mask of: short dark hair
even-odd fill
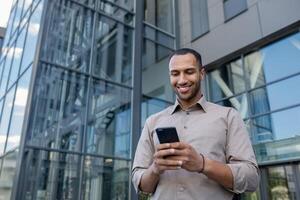
[[[192,49],[188,48],[180,48],[182,49],[178,49],[173,52],[169,55],[169,62],[173,56],[178,55],[185,55],[189,53],[193,55],[196,59],[197,63],[198,63],[199,67],[202,67],[202,59],[200,53],[199,53],[196,51]]]

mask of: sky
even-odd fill
[[[0,27],[6,27],[9,16],[12,3],[13,0],[0,0]]]

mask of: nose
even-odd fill
[[[184,74],[185,73],[180,73],[179,77],[177,78],[179,78],[177,83],[180,85],[184,85],[187,84],[188,81],[187,80]]]

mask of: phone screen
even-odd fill
[[[156,131],[158,138],[161,144],[164,143],[168,143],[179,142],[179,138],[175,127],[165,127],[161,128],[157,128]]]

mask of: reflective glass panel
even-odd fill
[[[128,193],[130,181],[129,180],[130,162],[125,160],[118,160],[110,158],[100,158],[87,156],[85,159],[84,166],[83,191],[83,195],[82,199],[88,200],[101,199],[116,199],[128,200],[129,198]]]
[[[22,189],[23,190],[19,191],[23,199],[27,200],[36,199],[46,199],[69,200],[73,200],[78,199],[79,184],[80,164],[80,158],[78,155],[66,153],[61,153],[29,149],[25,157],[24,168],[26,165],[26,174],[23,174],[25,184],[22,184]]]
[[[248,106],[247,95],[245,94],[241,94],[243,95],[236,96],[222,101],[220,102],[216,102],[220,105],[226,106],[228,107],[232,107],[236,109],[240,114],[243,117],[241,118],[245,118],[249,116]]]
[[[96,56],[94,61],[93,70],[93,74],[102,78],[113,81],[121,83],[128,85],[131,85],[132,75],[132,29],[129,28],[106,17],[99,16],[99,19],[96,26],[97,30],[95,40],[96,45],[95,48]]]
[[[265,47],[259,51],[253,53],[245,56],[245,65],[249,78],[251,88],[253,88],[264,84],[267,82],[273,81],[286,76],[300,72],[300,51],[299,47],[300,37],[300,32],[290,36],[272,44]]]
[[[14,104],[14,109],[12,115],[9,133],[7,141],[6,152],[7,152],[19,146],[21,135],[24,117],[25,111],[25,107],[27,104],[27,100],[31,75],[31,69],[30,67],[20,79],[18,83],[17,88]]]
[[[24,48],[24,52],[22,60],[21,69],[20,73],[21,73],[33,62],[36,50],[36,48],[38,36],[40,25],[41,16],[42,12],[43,5],[43,1],[41,1],[41,3],[36,7],[31,16],[30,19],[27,32],[26,38],[26,42]]]
[[[291,158],[300,158],[300,138],[299,134],[300,130],[300,126],[299,122],[300,116],[300,107],[295,108],[286,110],[267,115],[264,115],[253,119],[252,124],[253,137],[255,138],[254,144],[258,144],[254,146],[257,151],[257,159],[262,162],[262,161],[275,160],[279,160]]]
[[[142,61],[143,62],[142,79],[142,93],[147,96],[157,98],[171,102],[174,102],[174,94],[170,84],[169,73],[169,68],[168,55],[172,52],[171,49],[166,48],[151,41],[144,38],[144,45]]]
[[[297,104],[299,104],[300,100],[300,92],[299,88],[300,82],[300,76],[297,76],[290,78],[262,88],[250,92],[251,103],[251,107],[253,114],[259,114],[270,111]]]
[[[153,98],[144,96],[143,98],[142,107],[142,114],[141,127],[143,127],[147,118],[151,115],[163,110],[164,109],[169,106],[172,105],[170,102],[167,102],[163,100],[157,98]]]
[[[245,78],[243,69],[242,65],[242,61],[243,60],[239,59],[235,61],[234,61],[208,73],[208,88],[210,96],[210,100],[214,102],[223,98],[229,97],[237,93],[243,92],[246,88],[245,83]]]
[[[10,199],[11,194],[13,186],[13,182],[15,177],[15,174],[19,153],[18,149],[14,149],[16,150],[6,153],[6,154],[3,158],[3,162],[1,174],[0,179],[0,199],[7,200],[5,199]],[[0,159],[0,163],[1,165],[1,161]]]
[[[28,143],[32,145],[42,146],[51,148],[55,148],[73,151],[81,151],[81,138],[85,121],[87,89],[87,78],[76,73],[67,71],[51,66],[42,65],[38,67],[41,69],[37,75],[37,80],[32,103],[33,106],[31,111],[29,137]]]
[[[14,47],[15,43],[11,48],[9,48],[8,52],[4,56],[6,55],[6,59],[4,67],[1,81],[0,86],[0,99],[3,94],[4,94],[6,90],[7,84],[8,79],[11,65],[13,58],[14,51]]]
[[[99,2],[97,5],[96,9],[109,15],[127,24],[133,25],[133,13],[129,12],[133,10],[133,2],[135,1],[99,1]]]
[[[173,0],[146,0],[145,3],[145,21],[161,29],[170,33],[174,33],[173,20],[174,22],[173,15],[174,17],[173,10],[174,12],[173,4]]]
[[[5,101],[1,118],[0,125],[0,154],[1,156],[4,151],[7,135],[8,128],[10,121],[10,117],[13,105],[13,100],[15,93],[15,87],[13,87],[13,88],[9,90],[5,98]]]
[[[224,0],[224,10],[225,20],[228,20],[236,16],[242,12],[247,9],[247,1],[245,0]]]
[[[89,110],[87,139],[86,150],[89,153],[103,154],[129,158],[130,154],[131,112],[131,90],[110,84],[103,81],[98,81],[94,80],[91,92],[91,102]]]
[[[43,45],[43,49],[42,58],[50,62],[81,71],[87,72],[88,70],[90,60],[92,31],[93,25],[93,14],[91,10],[87,8],[71,2],[65,3],[65,1],[57,2],[59,1],[51,1],[48,6],[51,10],[47,18],[46,23],[44,28],[47,30],[56,30],[54,31],[48,31],[45,36],[45,40]]]
[[[11,40],[10,34],[11,30],[12,30],[14,18],[16,11],[16,6],[13,5],[11,11],[7,25],[7,28],[5,33],[4,42],[4,46],[2,47],[7,47],[9,43],[10,38]],[[2,53],[4,50],[6,49],[2,49]]]
[[[25,39],[26,31],[27,29],[25,28],[27,27],[23,28],[21,33],[18,36],[15,48],[14,49],[14,55],[12,64],[11,69],[8,85],[9,88],[16,80],[18,76],[20,64],[23,52],[23,48]]]
[[[207,1],[208,0],[191,0],[191,21],[192,35],[192,39],[194,39],[202,35],[207,32],[208,32],[209,28],[208,12]]]
[[[272,199],[285,199],[296,200],[295,191],[295,178],[294,180],[295,175],[293,174],[291,170],[291,166],[280,166],[276,167],[271,167],[267,168],[267,176],[268,182],[267,189],[269,194],[269,198]]]
[[[18,0],[16,8],[16,12],[14,21],[12,29],[12,34],[17,34],[18,27],[21,20],[20,18],[22,13],[23,6],[24,0]]]

